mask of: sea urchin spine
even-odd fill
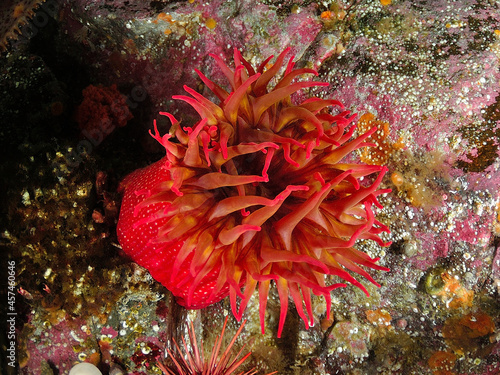
[[[246,360],[252,353],[248,353],[240,358],[244,349],[244,345],[235,356],[231,352],[233,347],[245,324],[245,320],[221,354],[221,348],[228,319],[226,316],[220,335],[216,337],[214,345],[210,353],[210,359],[206,360],[204,354],[203,342],[198,346],[193,323],[190,323],[189,337],[190,345],[182,338],[183,355],[181,349],[175,340],[173,340],[175,347],[174,351],[167,349],[168,358],[171,363],[169,367],[166,363],[158,362],[158,367],[162,370],[165,375],[189,375],[193,374],[214,375],[229,375],[234,373]],[[258,374],[254,367],[249,370],[239,375],[253,375]],[[267,374],[272,375],[277,371]]]

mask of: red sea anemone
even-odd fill
[[[323,82],[295,80],[305,74],[318,74],[313,69],[294,69],[293,57],[289,60],[281,79],[277,78],[289,48],[277,57],[274,64],[266,69],[271,57],[264,61],[256,70],[235,50],[233,71],[217,56],[212,56],[230,83],[231,90],[227,91],[196,70],[200,78],[219,100],[218,105],[189,87],[184,87],[190,96],[173,96],[190,104],[202,118],[194,126],[183,126],[172,114],[160,112],[172,122],[169,133],[161,136],[155,123],[153,137],[166,148],[166,156],[161,160],[129,175],[122,183],[124,194],[117,231],[120,244],[125,252],[174,294],[179,304],[191,309],[203,308],[229,295],[233,313],[240,320],[252,293],[258,288],[262,331],[270,284],[275,282],[282,307],[277,337],[281,335],[291,296],[306,327],[313,324],[311,293],[324,296],[330,314],[331,290],[347,284],[325,284],[325,275],[336,276],[368,292],[349,272],[358,274],[378,285],[361,266],[378,270],[387,270],[366,254],[353,248],[357,239],[369,239],[385,246],[378,234],[389,229],[375,219],[372,206],[381,207],[376,197],[391,190],[377,190],[386,171],[384,166],[347,163],[344,159],[355,150],[370,145],[366,140],[376,128],[354,138],[353,116],[338,101],[313,97],[295,105],[290,96],[301,89],[329,85]]]

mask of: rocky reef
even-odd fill
[[[188,337],[189,320],[206,348],[212,347],[230,310],[229,298],[204,309],[188,311],[176,304],[168,291],[122,253],[115,234],[120,202],[118,183],[130,172],[160,159],[165,152],[148,134],[155,118],[165,134],[169,126],[157,112],[166,110],[188,125],[195,123],[196,114],[189,106],[171,99],[187,85],[208,94],[194,68],[222,85],[225,79],[209,53],[231,62],[234,47],[254,66],[290,46],[298,68],[313,68],[329,86],[304,90],[300,95],[336,99],[357,115],[359,133],[376,125],[379,130],[369,140],[378,146],[359,150],[352,155],[352,161],[388,166],[389,171],[380,186],[394,191],[379,198],[384,208],[375,211],[377,219],[392,230],[382,238],[393,243],[387,249],[364,239],[355,245],[392,271],[368,271],[382,287],[363,282],[371,297],[352,286],[332,291],[332,316],[327,320],[324,297],[312,296],[314,326],[307,330],[291,303],[281,339],[276,337],[280,308],[278,292],[270,288],[265,335],[260,330],[257,292],[250,300],[243,318],[248,321],[234,345],[253,352],[244,369],[256,367],[263,373],[298,374],[495,374],[500,372],[500,251],[500,161],[499,157],[500,117],[500,10],[496,1],[348,0],[171,1],[49,1],[41,2],[13,1],[0,8],[3,52],[0,58],[1,151],[1,221],[2,273],[13,268],[12,288],[6,275],[3,298],[14,296],[4,308],[14,319],[5,326],[16,342],[15,359],[1,362],[6,374],[67,374],[77,362],[94,363],[103,374],[162,374],[156,362],[165,358],[165,348]],[[226,329],[231,338],[241,325],[230,315]],[[1,346],[9,349],[9,334]],[[340,281],[331,276],[326,284]]]

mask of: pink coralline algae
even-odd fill
[[[323,82],[295,81],[298,76],[317,73],[309,68],[294,69],[293,57],[286,63],[287,48],[269,68],[271,56],[255,70],[235,49],[233,70],[217,56],[211,55],[230,83],[230,92],[216,84],[197,69],[199,77],[220,101],[218,105],[186,86],[185,90],[192,96],[173,96],[192,105],[202,119],[192,126],[183,126],[171,113],[161,113],[171,120],[172,126],[168,134],[160,135],[156,125],[152,136],[165,147],[166,157],[148,167],[134,172],[122,182],[124,194],[117,231],[123,250],[135,261],[146,268],[177,297],[177,302],[188,308],[201,309],[229,295],[233,313],[240,320],[254,291],[258,288],[262,331],[271,280],[276,284],[281,304],[278,337],[282,333],[290,295],[306,327],[313,324],[311,293],[324,296],[329,313],[332,289],[347,286],[343,283],[326,284],[324,275],[335,275],[369,293],[348,271],[361,275],[376,285],[374,279],[360,266],[387,271],[366,254],[353,248],[357,239],[369,239],[385,246],[379,235],[389,229],[374,218],[373,207],[381,207],[376,197],[391,190],[377,190],[387,169],[377,165],[352,164],[344,160],[354,150],[371,145],[365,140],[376,131],[375,127],[353,139],[354,130],[353,119],[340,102],[313,97],[295,105],[291,96],[301,89],[329,85]],[[271,85],[284,64],[284,76]]]

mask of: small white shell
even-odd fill
[[[118,365],[114,363],[112,363],[110,367],[109,375],[127,375],[123,372],[125,371]]]
[[[95,366],[92,364],[87,362],[83,362],[81,363],[76,364],[78,365],[73,366],[69,373],[69,375],[102,375],[101,371]]]

